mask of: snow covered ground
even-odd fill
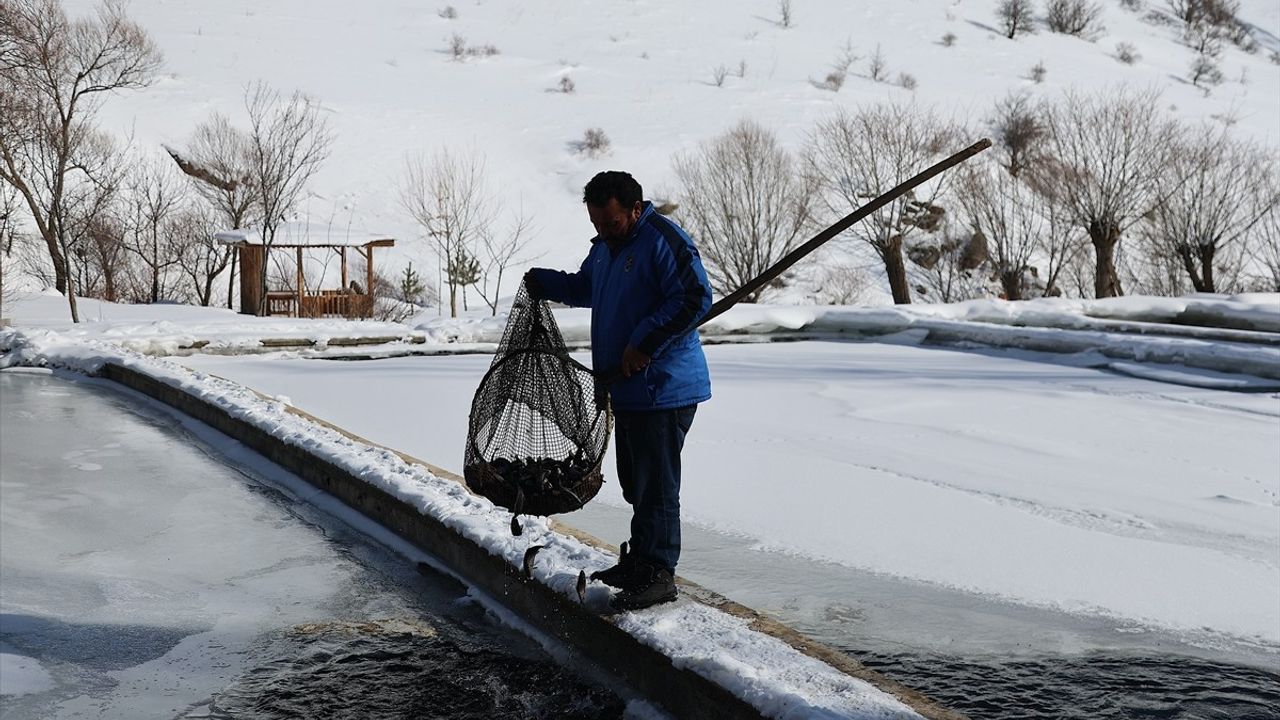
[[[1273,0],[1241,0],[1239,15],[1250,27],[1261,49],[1252,55],[1228,43],[1220,62],[1225,81],[1208,95],[1186,81],[1193,53],[1181,40],[1179,27],[1145,19],[1168,10],[1162,1],[1139,2],[1137,12],[1114,2],[1101,3],[1104,33],[1092,41],[1045,31],[1009,40],[995,30],[997,0],[922,0],[794,3],[793,26],[782,28],[775,0],[685,2],[638,0],[603,5],[560,0],[532,4],[510,0],[421,3],[402,0],[278,0],[267,5],[251,0],[134,0],[128,10],[165,52],[166,64],[154,87],[111,97],[101,116],[106,130],[131,136],[142,153],[159,154],[161,142],[180,148],[210,111],[221,111],[242,127],[245,85],[260,79],[286,91],[298,88],[318,98],[336,133],[335,144],[298,216],[309,222],[387,232],[401,241],[388,255],[393,272],[411,260],[421,269],[435,266],[417,228],[396,204],[395,192],[406,154],[447,148],[484,153],[490,185],[513,210],[517,205],[534,214],[536,262],[554,267],[577,266],[591,232],[580,202],[581,186],[599,169],[631,170],[653,197],[671,196],[676,185],[670,159],[749,117],[777,131],[783,146],[797,150],[815,122],[840,109],[888,99],[935,107],[983,134],[994,102],[1012,90],[1051,100],[1068,88],[1092,89],[1123,84],[1162,91],[1161,102],[1186,121],[1232,118],[1237,132],[1275,145],[1280,139],[1280,67],[1268,58],[1280,48],[1280,9]],[[817,87],[847,45],[859,57],[839,93]],[[598,127],[612,140],[612,150],[601,158],[574,151],[585,130]],[[446,49],[455,33],[470,46],[494,45],[499,54],[455,63]],[[886,61],[888,82],[871,81],[866,65],[878,48]],[[1133,65],[1116,60],[1116,44],[1129,43],[1140,57]],[[87,11],[97,0],[65,0],[73,11]],[[917,80],[915,91],[895,84],[903,73]],[[1038,62],[1047,69],[1042,83],[1028,78]],[[712,81],[718,65],[729,70],[722,87]],[[575,93],[555,92],[564,77],[573,81]]]

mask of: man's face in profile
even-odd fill
[[[600,207],[588,203],[587,208],[591,222],[595,229],[599,238],[607,242],[619,242],[624,240],[628,237],[633,226],[640,216],[642,207],[641,203],[637,202],[630,208],[623,208],[615,198],[610,198],[606,206]]]

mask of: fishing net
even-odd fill
[[[516,514],[548,515],[576,510],[596,495],[602,483],[601,465],[607,445],[611,419],[605,388],[588,368],[571,358],[546,300],[532,300],[523,285],[517,295],[494,360],[475,393],[470,414],[464,475],[470,489]],[[513,531],[518,532],[518,524],[513,520]]]

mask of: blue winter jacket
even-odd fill
[[[574,306],[592,308],[591,334],[593,367],[599,373],[620,368],[623,352],[628,343],[652,358],[644,371],[610,385],[613,408],[624,412],[678,408],[705,401],[711,397],[710,377],[696,326],[712,305],[710,286],[698,252],[689,236],[675,223],[654,211],[651,203],[645,201],[641,215],[625,243],[613,254],[605,241],[597,237],[577,274],[539,268],[531,271],[545,298]]]

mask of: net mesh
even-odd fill
[[[518,514],[547,515],[576,510],[596,495],[602,483],[601,465],[607,445],[611,422],[606,392],[590,370],[571,358],[546,300],[532,300],[523,285],[517,295],[494,360],[474,395],[469,421],[464,476],[471,490]]]

